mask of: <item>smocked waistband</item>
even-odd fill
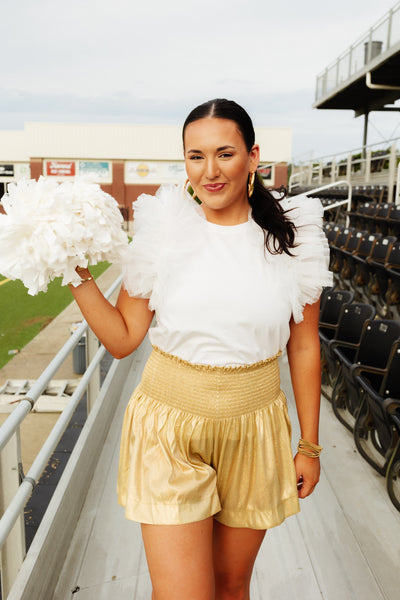
[[[231,418],[256,411],[276,401],[283,393],[280,388],[280,380],[278,358],[280,353],[263,361],[244,366],[224,367],[194,364],[154,347],[145,367],[139,387],[142,392],[154,400],[192,414],[208,418]]]

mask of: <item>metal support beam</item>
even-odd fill
[[[364,160],[366,157],[367,138],[368,134],[368,124],[369,112],[366,112],[364,116],[364,121],[363,140],[363,145],[362,156]]]

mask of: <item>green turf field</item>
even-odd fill
[[[20,281],[7,281],[1,284],[6,279],[0,275],[0,368],[4,366],[12,357],[7,352],[14,349],[19,350],[35,337],[39,332],[73,300],[71,293],[67,286],[61,286],[61,278],[56,279],[50,284],[46,293],[41,292],[36,296],[28,295],[27,290]],[[109,265],[106,261],[90,268],[92,273],[97,278]]]

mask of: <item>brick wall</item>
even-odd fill
[[[41,159],[31,159],[30,161],[31,179],[38,179],[40,175],[43,175],[43,160]]]
[[[275,173],[275,180],[274,187],[278,188],[283,185],[285,187],[287,187],[288,183],[287,179],[288,173],[288,168],[287,163],[278,163],[274,165]]]

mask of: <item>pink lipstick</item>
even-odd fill
[[[203,186],[207,191],[212,192],[217,192],[221,191],[224,188],[225,184],[226,183],[217,183],[213,184],[208,184]]]

